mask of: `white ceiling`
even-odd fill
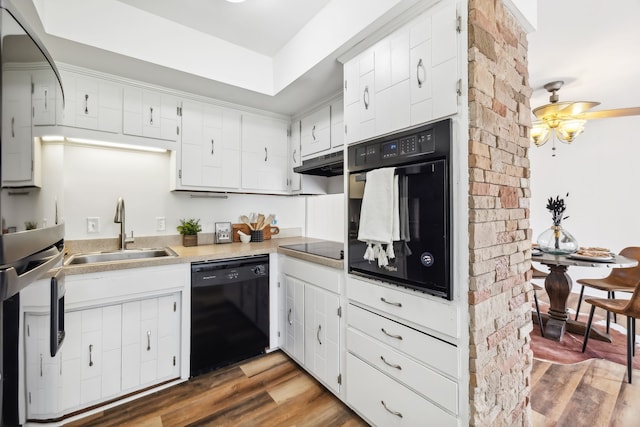
[[[529,35],[529,77],[532,90],[531,108],[548,103],[548,93],[541,87],[551,80],[565,80],[565,85],[559,93],[561,101],[598,101],[602,104],[595,110],[640,106],[640,86],[636,81],[640,73],[640,56],[637,52],[640,45],[640,0],[618,0],[604,4],[599,0],[564,0],[560,1],[538,0],[538,30]],[[139,79],[254,107],[294,116],[313,102],[339,92],[342,83],[341,67],[334,57],[326,59],[275,96],[263,95],[196,76],[104,51],[96,55],[97,50],[81,44],[50,36],[48,46],[56,60],[103,70],[115,74],[125,70],[130,78]],[[266,55],[273,55],[331,0],[249,0],[240,4],[232,4],[222,0],[184,0],[180,1],[138,0],[117,0],[129,5]]]
[[[566,85],[559,91],[560,101],[596,101],[602,103],[594,110],[600,110],[640,106],[640,52],[640,0],[618,0],[606,2],[599,0],[565,0],[559,1],[539,0],[538,30],[529,35],[529,70],[530,84],[533,90],[531,108],[550,102],[548,94],[543,87],[545,83],[556,80],[563,80]]]

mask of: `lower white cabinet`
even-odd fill
[[[49,353],[49,318],[47,314],[25,312],[26,405],[28,420],[52,419],[167,380],[178,378],[180,374],[181,312],[181,292],[175,292],[171,294],[97,307],[65,312],[66,337],[61,349],[53,359]]]
[[[342,286],[342,271],[312,263],[286,257],[282,265],[285,299],[285,317],[283,350],[337,395],[340,391],[342,381],[341,368],[341,309],[339,292]]]

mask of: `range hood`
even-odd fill
[[[324,155],[303,161],[302,165],[294,168],[294,172],[302,174],[322,176],[335,176],[343,174],[343,162],[344,156],[343,151],[336,152]]]

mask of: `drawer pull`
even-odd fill
[[[388,301],[383,297],[381,297],[380,300],[385,303],[391,305],[398,307],[402,307],[402,303],[398,302],[392,302]]]
[[[381,403],[385,410],[393,415],[400,417],[398,418],[403,418],[403,416],[401,412],[391,410],[388,408],[383,400],[381,400]]]
[[[322,342],[320,338],[321,329],[321,325],[318,325],[318,327],[316,337],[319,344],[322,345]]]
[[[396,364],[389,363],[381,354],[380,358],[387,366],[400,370],[402,370],[402,368],[400,365]]]
[[[289,325],[293,325],[293,322],[291,318],[292,313],[292,309],[291,308],[288,310],[288,314],[287,317]]]
[[[147,334],[147,346],[146,350],[149,351],[151,350],[151,331],[147,331],[146,336]]]
[[[89,346],[89,365],[91,368],[94,364],[93,359],[92,361],[93,346],[91,343]]]
[[[396,339],[401,340],[403,339],[401,335],[397,335],[388,333],[384,328],[381,328],[381,331],[386,335],[390,337]]]

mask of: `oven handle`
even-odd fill
[[[65,339],[64,316],[64,305],[65,285],[64,281],[65,275],[63,268],[59,268],[55,274],[51,279],[50,324],[50,329],[49,333],[50,337],[50,353],[51,357],[55,357],[62,345]]]
[[[435,166],[438,161],[435,162],[423,163],[411,165],[396,167],[395,174],[399,176],[414,175],[429,172],[429,169],[425,170],[425,166],[431,166],[430,171],[431,173],[435,173]],[[362,172],[355,175],[355,182],[366,182],[366,172]]]

